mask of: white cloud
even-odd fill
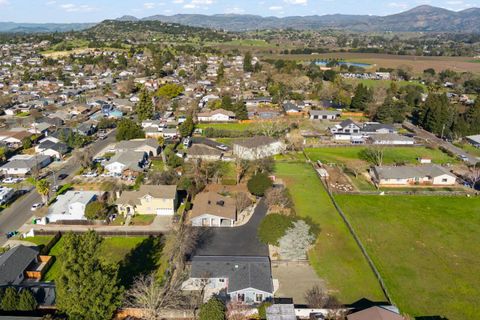
[[[272,11],[279,11],[283,10],[283,7],[281,6],[270,6],[268,9]]]
[[[10,4],[8,0],[0,0],[0,6],[7,5],[9,5]]]
[[[195,4],[191,3],[187,4],[186,3],[183,7],[183,8],[188,9],[193,9],[197,7]]]
[[[190,2],[183,5],[183,8],[188,9],[193,9],[200,8],[206,10],[208,10],[208,6],[214,3],[214,1],[212,0],[191,0]]]
[[[44,3],[48,6],[54,5],[58,2],[54,0],[50,1],[46,1],[48,2]]]
[[[240,14],[245,12],[245,9],[238,7],[234,7],[230,8],[226,8],[225,13],[233,13]]]
[[[309,0],[284,0],[285,3],[296,5],[307,5],[308,1]]]
[[[387,4],[389,5],[388,6],[392,8],[406,9],[408,8],[408,4],[407,3],[399,2],[391,2]]]
[[[143,4],[143,7],[146,9],[151,9],[155,8],[155,3],[151,2],[147,2]]]
[[[68,4],[64,4],[60,5],[60,8],[67,12],[90,12],[95,10],[95,8],[91,6],[85,4],[83,5],[79,5],[71,3],[66,3]]]
[[[180,4],[184,2],[184,0],[173,0],[173,3],[176,4]]]

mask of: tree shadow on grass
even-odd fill
[[[125,257],[120,264],[119,273],[120,282],[125,288],[129,288],[132,284],[135,278],[143,274],[149,274],[158,269],[164,245],[164,237],[155,237],[151,236],[142,242],[128,254]]]

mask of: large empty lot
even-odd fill
[[[351,221],[383,277],[395,303],[405,312],[413,316],[441,316],[450,319],[478,319],[480,312],[480,230],[480,198],[452,197],[404,196],[363,196],[344,195],[335,197]]]
[[[315,246],[309,253],[309,259],[313,267],[321,279],[325,281],[330,292],[344,303],[351,303],[362,298],[366,298],[377,301],[385,299],[378,283],[362,254],[341,218],[336,211],[314,170],[310,165],[303,162],[286,162],[276,161],[276,173],[286,184],[292,196],[297,215],[304,217],[309,217],[319,225],[321,230]]]

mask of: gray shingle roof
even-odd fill
[[[273,294],[273,286],[270,261],[268,257],[240,256],[195,256],[192,260],[191,277],[196,278],[228,278],[228,291],[229,293],[249,288],[252,288]]]
[[[446,169],[438,165],[422,165],[418,166],[383,166],[381,167],[377,166],[373,167],[377,177],[381,179],[403,179],[419,177],[435,177],[440,176],[445,174],[450,176],[455,177],[455,175],[451,173]]]
[[[277,140],[273,138],[265,136],[257,136],[250,138],[237,141],[233,143],[236,144],[246,148],[256,148],[261,146],[265,146],[278,141]]]
[[[8,251],[0,256],[0,285],[17,284],[19,274],[23,272],[32,262],[38,256],[38,251],[30,247],[20,245],[13,248]]]

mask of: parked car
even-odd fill
[[[18,231],[13,231],[6,233],[7,240],[8,239],[10,238],[13,237],[19,233]]]
[[[68,177],[68,174],[62,173],[58,176],[59,181],[60,180],[63,180]]]
[[[43,206],[43,203],[34,203],[31,207],[31,211],[35,211]]]
[[[468,160],[468,157],[464,155],[460,155],[460,159],[465,162],[469,161]]]
[[[8,177],[4,179],[3,178],[2,183],[9,184],[13,184],[21,182],[24,179],[20,178],[16,178]]]
[[[84,177],[96,177],[99,175],[95,172],[88,172],[81,175]]]
[[[227,146],[222,144],[223,145],[217,145],[217,148],[221,150],[226,151],[228,150],[228,147]]]

